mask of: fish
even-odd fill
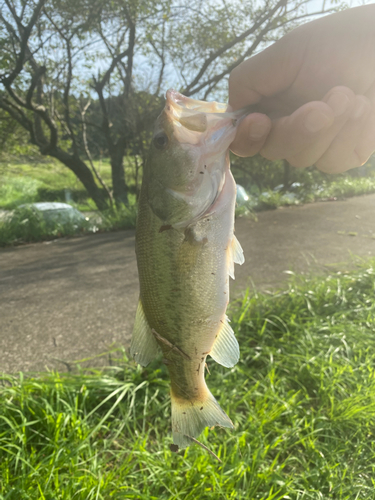
[[[243,250],[234,234],[236,185],[230,169],[229,146],[235,137],[237,126],[246,114],[244,110],[230,112],[225,104],[195,100],[171,89],[166,92],[165,107],[156,121],[151,147],[144,169],[139,201],[136,231],[136,253],[139,276],[140,292],[129,355],[142,366],[146,366],[160,353],[170,375],[171,384],[172,432],[174,445],[181,449],[190,445],[207,426],[235,427],[207,387],[204,376],[207,356],[211,356],[216,362],[226,367],[232,367],[239,361],[239,346],[226,314],[229,297],[229,277],[234,278],[234,263],[242,264],[244,260]]]

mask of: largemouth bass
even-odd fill
[[[226,105],[214,102],[209,103],[188,98],[170,89],[166,96],[166,104],[156,123],[150,154],[144,169],[136,232],[136,251],[140,284],[140,296],[130,350],[135,361],[145,367],[161,351],[171,379],[172,429],[174,443],[180,448],[186,447],[208,426],[234,427],[231,421],[208,389],[204,378],[205,364],[207,355],[226,367],[233,367],[239,359],[239,346],[225,314],[229,298],[229,275],[234,279],[234,263],[242,264],[244,260],[242,248],[234,235],[234,215],[236,195],[236,186],[230,170],[228,148],[236,133],[236,126],[245,112],[226,112]]]

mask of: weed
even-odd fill
[[[51,219],[46,219],[41,212],[31,205],[30,206],[20,207],[4,218],[0,222],[0,247],[4,246],[34,242],[55,239],[59,237],[73,235],[79,233],[92,231],[92,224],[84,220],[78,224],[72,220],[59,218]]]
[[[316,278],[294,277],[287,289],[270,295],[247,293],[230,307],[233,328],[238,337],[241,349],[240,363],[230,370],[209,361],[208,386],[235,424],[235,430],[206,429],[199,439],[220,457],[221,465],[197,445],[177,453],[171,453],[169,383],[166,367],[157,359],[144,370],[129,362],[123,353],[117,363],[119,368],[73,374],[50,373],[27,377],[3,375],[0,391],[0,500],[43,500],[146,499],[179,500],[192,499],[323,500],[374,499],[375,415],[375,312],[374,295],[375,261],[371,260],[352,272],[344,272]]]

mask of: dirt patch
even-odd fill
[[[62,371],[73,369],[75,360],[80,360],[82,366],[97,366],[111,363],[117,353],[107,353],[114,348],[128,344],[133,323],[138,296],[138,280],[134,248],[134,231],[94,235],[0,250],[0,371],[9,372],[43,370],[47,368]],[[246,286],[255,286],[258,290],[279,286],[289,277],[284,271],[307,272],[324,272],[332,268],[343,268],[352,265],[351,256],[367,257],[375,255],[375,194],[337,202],[320,203],[260,213],[257,222],[247,219],[239,219],[236,223],[236,234],[244,249],[246,261],[242,267],[236,266],[236,280],[232,285],[232,297],[240,294]]]

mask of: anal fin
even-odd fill
[[[228,251],[229,255],[228,256],[228,270],[229,276],[233,279],[235,279],[234,272],[234,264],[242,265],[245,260],[242,247],[241,246],[235,235],[233,235],[233,238],[229,246]]]
[[[229,324],[229,320],[226,315],[218,335],[212,348],[209,354],[216,362],[226,367],[230,368],[237,364],[240,354],[239,349],[239,345],[237,340],[232,329]]]
[[[143,366],[147,366],[160,352],[160,348],[154,336],[146,318],[141,300],[139,299],[131,341],[130,352],[131,357],[138,363]]]
[[[241,265],[243,264],[245,260],[244,255],[243,249],[242,249],[241,245],[236,237],[237,236],[233,236],[232,244],[233,258],[234,263]]]

